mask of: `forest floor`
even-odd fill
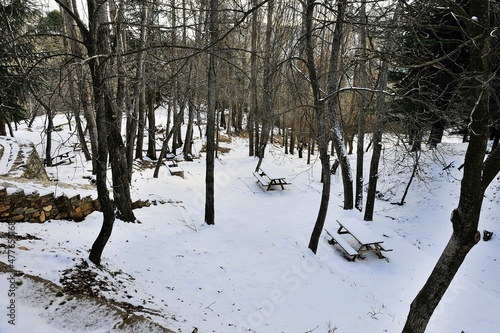
[[[35,325],[38,333],[117,331],[123,319],[133,315],[142,316],[175,332],[350,333],[366,331],[396,333],[402,330],[411,302],[429,275],[451,234],[450,214],[458,202],[463,157],[466,146],[456,137],[446,136],[437,150],[423,150],[417,176],[411,185],[404,205],[399,205],[413,168],[413,156],[405,152],[400,140],[385,138],[374,222],[361,222],[383,238],[385,246],[392,249],[383,260],[369,253],[361,260],[347,261],[337,247],[329,244],[326,232],[321,238],[317,256],[307,248],[317,214],[321,195],[320,166],[317,154],[312,156],[311,164],[295,155],[284,154],[281,147],[274,145],[267,149],[266,162],[282,172],[290,183],[284,190],[264,191],[252,175],[258,159],[248,156],[247,138],[235,137],[222,145],[229,149],[216,160],[215,226],[204,224],[204,204],[205,154],[200,152],[204,143],[199,137],[195,141],[196,160],[177,163],[184,171],[184,178],[170,175],[166,167],[162,167],[159,177],[153,178],[153,163],[137,163],[132,182],[132,200],[148,200],[154,204],[134,211],[140,223],[127,223],[117,220],[110,240],[103,253],[103,266],[98,268],[88,261],[88,251],[99,231],[102,221],[101,213],[95,211],[82,222],[52,221],[41,224],[15,223],[15,268],[27,275],[15,275],[15,296],[9,296],[11,272],[0,272],[0,308],[6,309],[14,299],[16,306],[16,326],[10,325],[6,310],[0,317],[0,333],[27,332]],[[485,195],[479,230],[494,231],[491,241],[480,241],[467,258],[429,323],[428,332],[496,333],[500,324],[500,287],[498,283],[500,268],[499,214],[500,210],[500,181],[497,177]],[[88,186],[92,179],[89,163],[78,157],[74,163],[47,169],[51,177],[58,180],[50,189],[11,180],[3,185],[10,191],[17,187],[41,191],[51,190],[66,194],[97,195]],[[363,212],[342,210],[343,197],[340,171],[332,177],[331,200],[325,228],[336,230],[337,221],[350,217],[362,220]],[[39,119],[31,130],[21,125],[14,135],[33,141],[42,157],[44,147],[43,119]],[[12,238],[7,223],[0,223],[0,262],[9,263],[6,248]],[[73,146],[76,139],[66,124],[56,135],[54,149]],[[47,281],[55,288],[39,294],[28,275]],[[110,312],[102,305],[77,307],[80,302],[103,299],[119,312]],[[372,154],[368,151],[364,161],[367,168]],[[68,123],[63,117],[57,117],[55,124]],[[153,331],[152,327],[134,331]],[[72,189],[61,184],[72,184]]]

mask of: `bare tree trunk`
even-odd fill
[[[96,121],[96,117],[92,103],[91,88],[84,78],[83,69],[82,72],[78,78],[80,85],[80,96],[82,103],[82,108],[84,113],[84,117],[87,123],[87,129],[89,133],[92,155],[92,174],[96,174],[97,170],[98,156],[98,133]]]
[[[47,121],[45,130],[46,132],[46,142],[45,153],[46,165],[48,166],[52,166],[52,134],[54,129],[53,118],[52,114],[51,107],[40,100],[42,99],[37,98],[38,102],[39,103],[43,106],[46,112],[46,117]]]
[[[110,36],[107,15],[108,15],[107,0],[88,0],[89,29],[87,30],[83,22],[77,22],[87,47],[90,59],[87,61],[91,71],[94,96],[94,101],[96,106],[98,141],[97,185],[98,197],[103,213],[103,224],[101,230],[92,247],[89,258],[93,262],[98,265],[100,264],[102,253],[112,231],[115,218],[114,207],[110,199],[107,187],[107,172],[108,152],[112,151],[110,158],[112,169],[114,196],[115,202],[120,218],[126,221],[134,221],[135,219],[132,209],[129,184],[125,158],[125,149],[116,119],[116,115],[112,105],[111,92],[107,82],[109,75],[104,55],[109,56]]]
[[[6,122],[4,117],[0,115],[0,136],[5,136],[7,135],[6,128]]]
[[[368,188],[367,193],[366,207],[364,217],[364,221],[372,221],[374,212],[379,163],[382,151],[382,143],[383,127],[385,119],[385,110],[387,106],[384,94],[379,93],[376,98],[376,124],[372,139],[373,145],[373,152],[370,164],[370,171]],[[388,64],[388,59],[382,61],[382,65],[380,70],[377,90],[382,91],[387,89],[389,62]],[[394,48],[395,39],[393,35],[394,28],[387,28],[385,36],[388,50],[392,51]],[[398,0],[391,22],[395,23],[399,19],[401,7],[401,4]]]
[[[265,155],[265,150],[268,143],[270,131],[272,131],[274,115],[273,114],[273,103],[274,95],[272,86],[273,84],[274,69],[272,67],[272,52],[273,48],[272,39],[273,17],[274,7],[274,0],[270,0],[268,3],[268,7],[266,29],[265,54],[265,61],[263,77],[264,80],[263,85],[263,106],[262,129],[261,138],[259,142],[259,155],[258,153],[259,160],[255,170],[258,171]]]
[[[285,124],[283,131],[284,131],[284,139],[283,137],[284,145],[284,153],[287,154],[289,153],[288,142],[288,129]]]
[[[77,93],[75,85],[75,76],[72,71],[77,70],[74,66],[68,72],[67,76],[68,84],[68,90],[70,98],[70,104],[74,114],[75,120],[75,124],[78,137],[80,144],[86,160],[87,161],[91,160],[92,158],[91,152],[89,151],[84,132],[80,115],[80,103],[78,102]],[[72,27],[70,21],[63,12],[61,16],[63,20],[63,30],[66,36],[75,35],[69,31]],[[66,53],[71,55],[72,49],[67,39],[64,39],[63,45]],[[75,59],[68,58],[68,63],[75,65],[76,63]]]
[[[402,197],[399,203],[400,206],[404,205],[406,197],[408,193],[409,189],[416,174],[419,164],[419,160],[421,152],[422,151],[417,151],[415,152],[415,156],[414,163],[412,173],[409,180]]]
[[[357,158],[356,169],[355,194],[355,208],[362,212],[363,207],[363,196],[364,168],[364,143],[365,127],[366,111],[365,109],[367,104],[366,99],[366,92],[361,90],[358,107],[358,126],[356,160]],[[359,83],[362,88],[367,87],[367,77],[366,62],[368,61],[366,51],[367,46],[366,43],[366,28],[367,24],[366,5],[366,0],[362,0],[360,11],[360,32],[359,37],[360,41],[359,48],[360,46],[359,77]]]
[[[183,153],[185,158],[189,160],[193,158],[192,154],[192,150],[194,127],[194,118],[196,109],[195,105],[196,97],[196,93],[191,87],[191,82],[193,71],[194,66],[191,62],[189,72],[189,82],[188,86],[189,88],[187,92],[188,112],[188,120],[185,137],[184,144]]]
[[[153,175],[154,178],[158,178],[160,168],[163,163],[163,159],[164,159],[167,153],[168,147],[168,143],[170,139],[174,134],[176,132],[176,128],[172,127],[169,131],[162,144],[162,148],[160,152],[160,154],[157,161]],[[174,123],[179,125],[180,127],[180,122],[174,119]],[[179,117],[183,114],[182,113],[178,113],[175,117]]]
[[[138,44],[139,52],[137,53],[136,64],[136,83],[134,91],[134,110],[130,128],[127,132],[130,137],[127,141],[127,156],[129,173],[131,178],[132,168],[132,163],[134,158],[132,155],[135,147],[135,159],[143,159],[144,134],[146,117],[146,96],[145,73],[145,53],[144,49],[146,45],[147,33],[147,26],[149,19],[149,5],[147,1],[143,0],[141,6],[141,21],[140,34]]]
[[[126,109],[128,97],[127,94],[127,70],[125,66],[123,54],[126,52],[127,32],[124,25],[124,11],[125,1],[121,1],[117,7],[115,0],[110,0],[111,2],[110,9],[112,9],[111,17],[116,17],[115,32],[115,43],[114,41],[117,65],[116,63],[118,76],[116,86],[116,101],[117,115],[119,118],[119,123],[121,127],[123,114]]]
[[[86,79],[88,75],[83,60],[77,60],[80,59],[85,59],[87,55],[82,46],[78,41],[82,40],[82,33],[79,34],[77,30],[79,27],[76,21],[79,17],[76,2],[75,0],[60,0],[59,2],[61,6],[61,16],[63,20],[66,31],[71,40],[71,48],[72,52],[75,57],[75,62],[79,67],[75,68],[79,94],[79,98],[86,122],[90,140],[91,147],[92,169],[94,175],[97,171],[98,141],[97,126],[93,107],[91,106],[92,102],[92,96],[90,96],[90,92],[91,88]]]
[[[250,104],[247,127],[249,136],[249,156],[254,156],[255,152],[255,139],[254,134],[256,123],[257,123],[256,118],[258,106],[257,97],[257,46],[258,34],[257,30],[258,22],[258,12],[256,9],[252,14],[252,26],[251,39],[250,74]],[[252,0],[253,7],[256,7],[258,2],[257,0]]]
[[[500,170],[500,150],[495,150],[484,160],[487,147],[488,131],[488,123],[490,119],[489,100],[492,72],[491,65],[493,56],[490,52],[491,15],[488,0],[471,0],[470,5],[470,13],[467,17],[476,17],[480,25],[472,21],[468,21],[468,36],[475,42],[470,45],[470,69],[472,74],[470,95],[471,105],[470,141],[466,152],[458,206],[452,213],[451,220],[453,227],[453,231],[449,241],[430,276],[411,304],[407,320],[402,333],[424,333],[428,323],[433,313],[469,252],[480,239],[480,233],[478,227],[484,192]]]
[[[188,121],[185,136],[183,152],[184,156],[185,159],[188,160],[193,159],[192,154],[193,132],[194,113],[195,113],[194,107],[192,101],[190,101],[188,107]]]
[[[336,92],[338,87],[340,77],[339,74],[339,64],[341,56],[341,45],[343,33],[343,29],[346,7],[347,5],[346,0],[338,0],[338,6],[337,21],[335,27],[331,49],[329,68],[328,87],[328,95],[331,96],[328,101],[328,108],[332,131],[332,138],[340,165],[342,176],[344,192],[344,204],[343,208],[347,210],[352,209],[354,205],[353,200],[353,183],[350,165],[347,152],[342,138],[342,134],[338,116],[338,100]]]
[[[96,182],[99,202],[103,213],[103,223],[100,231],[92,246],[89,257],[90,261],[97,265],[100,265],[103,250],[111,235],[115,219],[114,207],[109,195],[107,184],[108,144],[107,136],[108,132],[106,109],[111,107],[109,101],[107,101],[105,83],[105,76],[102,72],[101,64],[97,58],[91,58],[88,63],[91,71],[94,94],[94,100],[96,107],[96,120],[98,139],[98,159],[96,175]],[[87,33],[87,47],[89,52],[89,56],[100,54],[98,30],[100,23],[105,21],[105,14],[104,9],[105,1],[100,0],[98,4],[91,0],[88,1],[89,21],[89,30]],[[98,11],[99,6],[102,10]]]
[[[147,104],[148,126],[149,130],[148,131],[148,144],[147,157],[153,160],[157,160],[156,149],[156,128],[155,105],[155,98],[156,90],[149,90],[147,96]]]
[[[318,128],[318,146],[322,169],[322,191],[320,205],[318,213],[314,227],[310,237],[308,248],[314,253],[316,253],[327,214],[330,195],[331,180],[330,173],[330,161],[328,153],[329,129],[329,124],[324,101],[321,97],[321,91],[316,65],[316,61],[314,53],[313,31],[314,29],[314,12],[316,4],[314,0],[308,0],[304,5],[304,49],[309,77],[309,81],[311,85]],[[338,56],[338,54],[334,55],[331,56]]]
[[[219,5],[218,0],[210,0],[209,24],[210,38],[210,42],[214,45],[209,49],[210,53],[209,52],[208,83],[207,127],[206,134],[207,143],[206,148],[206,190],[205,213],[205,222],[209,225],[215,224],[215,214],[214,191],[215,190],[214,177],[215,157],[214,159],[215,145],[215,136],[217,96],[217,79],[216,75],[218,48],[217,42],[219,33],[219,20],[218,15]]]

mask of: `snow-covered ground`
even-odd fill
[[[400,332],[405,322],[411,302],[427,278],[451,234],[450,214],[458,201],[461,172],[457,168],[462,164],[465,145],[456,138],[446,138],[437,151],[426,151],[422,154],[419,175],[410,188],[405,205],[398,205],[411,173],[412,160],[392,141],[385,142],[379,185],[380,195],[373,223],[362,222],[383,238],[388,249],[385,260],[368,253],[363,260],[347,261],[338,249],[327,243],[326,233],[322,236],[316,256],[307,247],[318,210],[321,190],[319,162],[315,154],[311,165],[296,155],[285,155],[280,147],[268,147],[266,161],[287,175],[290,185],[284,190],[264,191],[251,174],[258,160],[247,156],[248,147],[246,139],[234,137],[231,143],[223,143],[232,150],[216,160],[216,225],[204,225],[204,200],[205,156],[190,162],[180,162],[186,178],[171,176],[164,166],[156,180],[151,169],[137,168],[132,181],[133,199],[149,200],[157,204],[134,211],[141,224],[116,221],[112,236],[103,254],[103,269],[96,269],[87,259],[89,249],[100,229],[102,217],[97,211],[81,222],[52,221],[41,224],[15,223],[15,234],[36,236],[39,240],[17,240],[15,251],[15,268],[59,284],[66,270],[87,264],[109,288],[98,292],[107,298],[144,307],[137,312],[174,331],[183,332],[230,332],[287,333],[316,332],[321,333]],[[496,232],[490,242],[482,241],[472,250],[430,322],[427,332],[497,333],[500,326],[500,289],[498,282],[500,251],[498,228],[500,180],[496,179],[486,194],[479,228]],[[29,327],[37,327],[36,332],[108,332],[107,319],[101,327],[85,325],[79,315],[73,313],[56,321],[47,312],[57,313],[56,306],[30,301],[29,291],[16,296],[16,326],[9,325],[7,317],[9,274],[0,275],[0,329],[1,333],[26,332]],[[81,158],[74,163],[47,169],[52,177],[75,186],[73,190],[55,183],[54,190],[70,195],[76,193],[97,195],[87,189],[90,165]],[[332,178],[332,193],[326,228],[336,230],[336,220],[352,217],[362,220],[362,212],[342,210],[342,179],[338,173]],[[15,136],[33,141],[42,156],[44,139],[41,118],[32,131],[20,126]],[[65,131],[55,132],[59,143],[69,147],[77,139]],[[7,254],[3,246],[0,250],[0,260],[7,263]],[[7,223],[0,223],[0,232],[8,232]],[[80,314],[99,318],[100,312]],[[55,124],[68,122],[63,117],[57,117]],[[194,149],[199,152],[201,143],[198,138]],[[28,186],[10,182],[3,186]],[[0,244],[6,244],[8,239],[0,237]],[[442,169],[453,161],[453,167]],[[364,163],[369,165],[369,152]]]

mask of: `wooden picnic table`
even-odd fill
[[[284,190],[284,185],[291,185],[286,181],[286,177],[271,167],[267,166],[261,166],[258,171],[252,173],[257,179],[257,181],[267,188],[267,191],[271,190],[272,186],[277,185],[281,186],[281,189]]]
[[[375,234],[358,220],[353,218],[346,218],[341,221],[343,222],[337,220],[339,227],[336,234],[327,230],[326,231],[332,238],[331,243],[336,243],[354,260],[357,258],[362,258],[362,254],[368,252],[373,252],[380,258],[385,258],[382,252],[393,250],[384,248],[382,244],[384,242],[381,236]],[[353,246],[344,238],[339,235],[347,234],[353,237],[357,241],[357,245]]]
[[[75,155],[73,151],[68,150],[68,151],[63,152],[51,157],[51,166],[57,166],[63,164],[70,164],[73,162],[73,158],[75,158]],[[46,159],[43,159],[43,165],[47,165],[48,164]]]

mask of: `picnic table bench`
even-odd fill
[[[180,167],[178,165],[176,161],[174,160],[167,160],[167,167],[170,172],[172,176],[178,176],[182,178],[184,178],[184,170]]]
[[[337,220],[339,227],[336,233],[326,230],[327,234],[332,238],[329,242],[331,244],[338,244],[353,262],[357,258],[363,258],[362,253],[373,252],[380,258],[385,258],[382,252],[392,251],[392,249],[387,249],[381,244],[384,242],[381,236],[375,234],[358,220],[351,218],[346,218],[341,222]],[[353,246],[341,235],[348,234],[355,240],[357,244]]]
[[[75,158],[75,155],[73,151],[65,151],[67,152],[58,153],[60,154],[51,157],[51,166],[56,166],[67,163],[68,164],[70,164],[74,161],[71,159]],[[43,158],[43,164],[47,166],[47,160]]]
[[[265,187],[267,191],[271,190],[272,186],[277,185],[281,186],[281,189],[284,190],[284,185],[291,185],[286,181],[286,177],[275,170],[267,166],[261,166],[258,171],[253,172],[253,174],[261,185]],[[266,170],[262,169],[265,168]]]

